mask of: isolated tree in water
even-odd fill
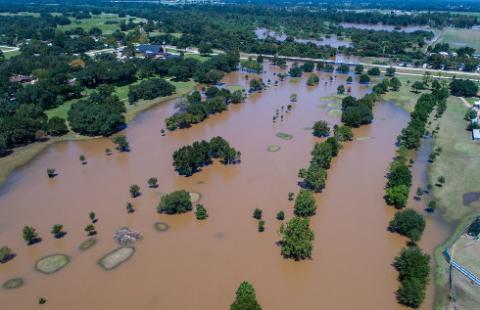
[[[244,281],[240,285],[236,292],[236,298],[234,302],[230,305],[230,310],[260,310],[262,309],[259,303],[257,302],[256,297],[255,290],[252,285],[248,282]]]

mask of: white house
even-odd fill
[[[472,132],[472,136],[473,140],[477,141],[480,140],[480,129],[473,129]]]

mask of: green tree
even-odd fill
[[[337,94],[341,94],[340,95],[345,93],[345,89],[344,85],[341,85],[337,87]]]
[[[48,133],[52,136],[61,136],[67,133],[68,132],[68,128],[66,124],[65,119],[55,116],[51,118],[50,118],[48,122]]]
[[[343,126],[334,126],[334,136],[337,140],[341,142],[345,141],[349,141],[353,140],[353,132],[351,128],[347,126],[341,125]]]
[[[399,79],[395,77],[392,77],[390,81],[390,85],[394,91],[399,91],[402,84],[401,83]]]
[[[313,127],[313,135],[317,137],[328,137],[330,134],[330,129],[327,122],[323,121],[316,121]]]
[[[276,215],[276,219],[282,221],[285,219],[285,215],[284,211],[279,211]]]
[[[314,191],[319,192],[325,188],[325,186],[327,175],[327,171],[323,168],[316,164],[311,164],[308,169],[300,169],[298,175],[299,177],[304,179],[304,185],[305,187]]]
[[[195,215],[197,220],[203,220],[207,219],[208,215],[206,208],[202,205],[201,204],[197,204],[196,207]]]
[[[240,285],[236,292],[236,297],[234,302],[230,305],[230,310],[260,310],[262,309],[259,303],[257,302],[255,290],[252,285],[248,282],[244,281]]]
[[[39,240],[38,234],[36,231],[36,229],[31,226],[25,226],[23,229],[23,239],[30,245],[34,243]]]
[[[51,232],[55,238],[61,238],[65,234],[63,230],[63,225],[59,224],[54,224],[56,225],[53,225]]]
[[[314,215],[317,207],[314,195],[310,191],[301,189],[295,200],[294,208],[294,212],[296,216],[306,217]]]
[[[254,208],[253,216],[255,219],[260,220],[262,217],[262,210],[258,208],[256,208],[255,210]]]
[[[389,67],[386,69],[386,73],[385,75],[389,77],[394,77],[396,71],[395,68],[391,67]]]
[[[159,204],[157,208],[158,212],[161,213],[171,214],[184,213],[192,210],[193,207],[191,202],[189,193],[184,190],[178,190],[166,195],[162,196]]]
[[[364,66],[360,64],[357,64],[355,67],[355,74],[360,75],[358,74],[362,74],[364,70]]]
[[[418,308],[422,303],[425,297],[425,290],[422,286],[419,280],[415,278],[410,278],[401,282],[401,286],[397,292],[397,299],[399,303],[412,308]]]
[[[409,191],[409,187],[406,185],[399,185],[392,187],[388,187],[386,190],[385,200],[388,205],[390,205],[394,206],[398,209],[404,208],[405,207],[408,200]]]
[[[265,222],[264,220],[260,220],[258,223],[258,230],[259,232],[263,232],[265,229]]]
[[[125,135],[119,135],[115,137],[114,136],[113,142],[117,145],[117,149],[121,152],[129,152],[130,150],[129,144]]]
[[[137,197],[141,194],[140,191],[140,187],[138,185],[134,184],[130,186],[129,191],[131,195],[132,198],[136,198]]]
[[[88,236],[91,236],[96,234],[95,226],[92,224],[88,224],[85,228],[84,230],[86,231]]]
[[[149,187],[152,188],[157,188],[158,186],[158,179],[154,177],[150,177],[152,178],[149,178],[147,182]]]
[[[11,248],[5,246],[0,248],[0,263],[4,263],[10,260],[14,257],[13,250],[12,252]]]
[[[389,224],[389,231],[396,232],[409,238],[414,242],[419,241],[424,230],[425,226],[425,218],[412,209],[404,209],[406,210],[399,211],[395,214],[394,219],[391,220]]]
[[[92,223],[95,223],[97,220],[95,212],[90,212],[89,215],[89,217]]]
[[[360,78],[359,79],[359,83],[364,84],[366,84],[370,82],[370,77],[366,74],[361,74]]]
[[[311,257],[313,247],[312,243],[314,239],[314,235],[313,232],[309,226],[309,221],[307,218],[299,217],[294,217],[285,224],[287,225],[282,224],[280,228],[280,233],[282,237],[281,244],[281,253],[283,257],[298,260],[306,259]]]
[[[379,68],[377,67],[372,67],[374,68],[370,68],[367,72],[368,75],[373,76],[379,76],[381,73]]]
[[[135,211],[134,207],[132,203],[128,202],[126,205],[127,214],[128,213],[133,213]]]
[[[314,74],[316,73],[311,73],[307,81],[307,85],[312,86],[313,86],[318,84],[320,79],[319,79],[318,75]]]

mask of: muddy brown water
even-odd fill
[[[191,128],[160,135],[165,119],[175,111],[173,102],[162,104],[139,116],[125,131],[132,149],[130,153],[115,153],[106,157],[104,149],[114,147],[109,139],[62,143],[52,146],[30,163],[10,176],[0,192],[0,245],[12,247],[17,255],[10,263],[0,265],[0,282],[20,276],[25,278],[25,286],[15,290],[0,289],[0,306],[4,309],[31,309],[36,307],[39,296],[46,297],[48,309],[228,309],[240,281],[247,280],[254,284],[260,304],[267,309],[402,309],[396,302],[394,293],[398,286],[397,273],[390,264],[407,240],[387,231],[386,227],[395,212],[383,202],[384,175],[395,151],[394,139],[408,121],[408,114],[391,103],[379,103],[375,108],[375,120],[372,125],[355,130],[355,136],[368,136],[372,139],[347,143],[332,164],[325,191],[317,195],[318,211],[310,221],[315,234],[313,259],[300,262],[283,259],[277,245],[280,223],[274,217],[281,209],[291,218],[293,204],[287,200],[288,191],[298,192],[298,169],[307,166],[314,143],[318,141],[306,128],[322,118],[333,124],[340,121],[327,115],[328,109],[320,98],[333,94],[339,84],[345,83],[346,75],[338,75],[336,80],[323,85],[329,75],[323,73],[318,87],[306,87],[306,76],[300,81],[284,81],[278,86],[252,96],[243,104],[231,105],[228,111],[212,116],[204,122]],[[227,167],[217,162],[189,178],[180,176],[173,170],[171,155],[179,146],[220,135],[242,152],[242,164]],[[157,214],[156,209],[161,193],[182,189],[202,193],[201,203],[208,209],[209,217],[206,221],[196,221],[192,213],[172,216]],[[113,234],[120,226],[128,226],[143,233],[144,239],[136,243],[136,253],[129,261],[108,273],[97,266],[97,260],[115,248]],[[57,274],[44,275],[34,271],[35,260],[52,253],[63,253],[71,256],[71,263]],[[429,253],[449,232],[434,218],[430,218],[422,245]],[[87,252],[79,252],[78,245],[87,238],[84,231],[90,211],[95,211],[99,220],[96,224],[99,242]],[[271,123],[275,110],[287,105],[291,93],[298,93],[298,102],[282,122]],[[44,241],[32,246],[24,244],[21,231],[24,225],[33,225]],[[257,222],[251,216],[255,208],[263,209],[267,227],[264,233],[257,233]],[[67,235],[58,241],[48,232],[56,222],[64,225]],[[247,82],[241,72],[228,74],[224,82],[245,86]],[[419,159],[413,168],[416,185],[424,181],[424,167]],[[134,200],[129,197],[129,186],[135,183],[141,186],[142,195]],[[157,232],[152,225],[158,221],[169,223],[168,232]],[[353,84],[353,95],[360,96],[368,92],[368,87]],[[149,189],[146,182],[152,175],[159,179],[159,189]],[[274,136],[278,131],[293,134],[293,140],[285,141]],[[50,167],[57,169],[59,176],[48,180],[45,170]],[[433,292],[430,286],[424,309],[431,308]],[[137,211],[128,215],[124,206],[130,200]],[[269,144],[278,144],[282,149],[275,153],[266,151]],[[272,78],[276,68],[266,68],[265,79]],[[83,153],[89,163],[82,166],[78,158]],[[420,210],[421,202],[412,201]]]

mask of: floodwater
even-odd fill
[[[114,147],[109,138],[56,144],[11,176],[0,192],[0,245],[12,247],[17,255],[11,262],[0,265],[0,282],[19,276],[25,278],[25,286],[15,290],[0,289],[0,308],[5,309],[33,309],[40,296],[46,297],[48,309],[228,309],[239,283],[246,280],[254,284],[258,299],[264,309],[403,309],[396,302],[394,293],[398,286],[397,274],[391,264],[407,239],[388,232],[386,228],[395,211],[383,202],[384,176],[395,152],[394,139],[408,121],[407,113],[390,103],[378,103],[373,124],[354,130],[356,136],[371,138],[347,143],[332,163],[325,191],[316,195],[318,210],[310,220],[315,236],[312,260],[298,262],[283,259],[277,245],[280,223],[274,217],[281,210],[292,216],[293,203],[287,200],[288,192],[298,192],[298,169],[307,166],[314,143],[318,141],[307,128],[322,119],[334,124],[340,120],[328,116],[327,102],[319,99],[335,93],[337,86],[345,83],[346,75],[338,75],[337,79],[324,85],[330,75],[321,74],[320,86],[306,86],[306,74],[301,81],[288,81],[252,96],[243,104],[231,105],[228,111],[218,114],[191,128],[160,135],[165,119],[174,112],[174,102],[162,104],[139,116],[125,131],[131,146],[131,152],[105,156],[104,149]],[[179,147],[200,139],[209,139],[220,134],[242,153],[242,164],[226,166],[216,162],[188,179],[173,171],[171,154]],[[177,215],[157,214],[156,209],[161,193],[184,189],[201,193],[201,202],[210,213],[206,221],[197,221],[192,213]],[[136,243],[136,252],[131,259],[113,271],[106,272],[97,265],[97,260],[116,247],[113,238],[115,229],[127,225],[143,234],[144,239]],[[52,253],[63,253],[71,256],[71,263],[63,270],[47,276],[34,271],[35,260]],[[97,213],[98,244],[86,252],[79,252],[78,245],[87,238],[83,229],[89,222],[89,211]],[[429,251],[446,237],[446,233],[431,217],[421,245]],[[21,230],[25,224],[35,226],[44,240],[39,244],[28,246],[23,242]],[[287,105],[291,93],[298,93],[298,101],[283,122],[271,123],[275,110]],[[251,213],[256,208],[263,208],[267,231],[259,233]],[[225,77],[225,83],[246,86],[244,73],[234,72]],[[64,224],[67,235],[58,241],[49,234],[52,224]],[[424,179],[421,159],[417,160],[414,168],[416,185]],[[132,200],[128,192],[130,184],[140,184],[142,195]],[[156,232],[152,226],[156,221],[164,221],[172,227],[166,232]],[[368,91],[368,87],[352,84],[352,93],[360,97]],[[147,189],[146,180],[153,176],[159,179],[159,189]],[[278,131],[293,134],[293,140],[285,141],[274,136]],[[59,174],[55,179],[47,179],[45,168],[56,168]],[[263,78],[274,80],[273,72],[279,72],[279,68],[267,68]],[[278,144],[282,149],[274,154],[266,151],[269,144]],[[130,200],[137,211],[128,215],[124,205]],[[424,309],[430,308],[433,293],[430,288]],[[89,163],[82,166],[78,158],[83,153]]]
[[[353,28],[365,30],[386,31],[397,31],[409,33],[417,31],[431,31],[431,28],[424,26],[414,26],[412,25],[408,26],[404,26],[397,28],[398,27],[392,25],[378,24],[371,24],[353,23],[349,23],[343,22],[343,23],[338,24],[344,28]]]
[[[325,37],[320,40],[295,38],[295,42],[300,43],[312,43],[318,46],[330,46],[336,48],[343,46],[348,47],[352,46],[352,43],[347,41],[339,40],[336,36],[332,35],[330,38]],[[287,39],[287,35],[283,33],[279,33],[269,29],[265,28],[258,28],[254,31],[258,39],[265,39],[271,37],[279,41],[284,41]]]

